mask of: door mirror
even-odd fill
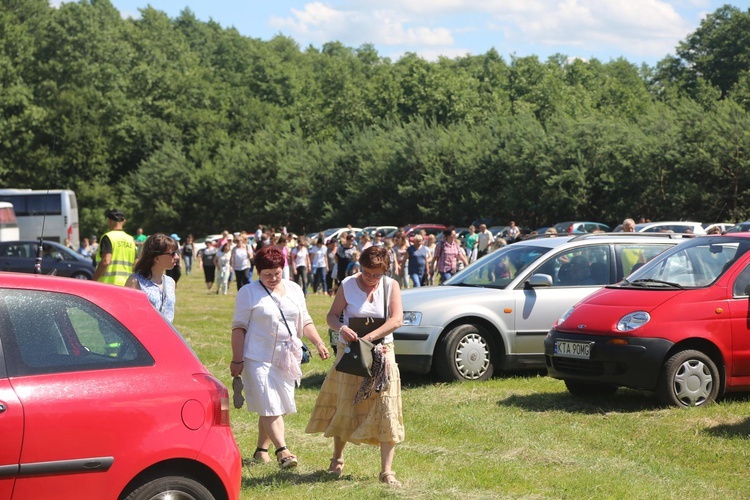
[[[530,277],[528,282],[529,286],[534,287],[551,287],[553,284],[553,280],[551,275],[545,274],[535,274]]]

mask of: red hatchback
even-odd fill
[[[238,499],[241,477],[241,456],[229,425],[228,391],[223,384],[209,373],[183,339],[150,304],[143,293],[130,289],[90,282],[2,272],[0,284],[0,499],[134,499],[167,498]]]
[[[564,380],[570,392],[577,395],[613,393],[620,386],[655,391],[666,405],[696,406],[711,402],[728,391],[750,391],[750,234],[736,233],[724,236],[703,236],[688,240],[666,251],[616,285],[610,286],[592,294],[572,308],[558,321],[545,340],[545,354],[549,376]]]

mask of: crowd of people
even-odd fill
[[[252,459],[259,464],[274,461],[283,469],[295,467],[300,461],[286,443],[284,417],[297,411],[293,394],[302,377],[303,337],[308,339],[322,360],[330,359],[330,352],[315,327],[306,306],[307,293],[324,294],[333,298],[325,323],[338,333],[336,363],[349,349],[350,345],[363,339],[373,344],[373,376],[364,378],[336,370],[335,363],[329,368],[307,425],[306,433],[321,433],[334,441],[327,473],[340,478],[344,469],[344,452],[347,443],[377,445],[380,449],[379,481],[393,487],[401,484],[393,470],[396,445],[404,440],[400,377],[393,347],[393,332],[402,325],[401,289],[436,284],[506,242],[493,237],[484,225],[470,229],[464,245],[458,242],[454,228],[448,227],[438,239],[434,234],[419,233],[407,237],[402,230],[389,237],[382,233],[357,237],[353,231],[344,231],[338,239],[326,239],[322,233],[310,239],[260,226],[254,234],[225,232],[199,249],[192,235],[187,236],[183,245],[178,234],[155,233],[147,237],[140,228],[133,237],[124,231],[125,216],[118,208],[106,211],[108,230],[99,240],[95,237],[82,241],[80,253],[94,258],[96,281],[139,289],[168,322],[174,320],[177,284],[183,269],[190,276],[195,264],[203,271],[207,292],[227,295],[231,280],[236,281],[237,293],[228,342],[232,356],[229,367],[236,406],[258,415],[258,436]],[[353,318],[381,321],[368,331],[360,330]]]

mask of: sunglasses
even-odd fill
[[[173,252],[168,252],[159,254],[162,255],[171,255],[173,257],[177,257],[179,254],[179,252],[175,251]]]
[[[381,279],[384,275],[385,274],[377,274],[371,273],[363,269],[362,271],[361,271],[364,276],[372,279],[377,280]]]

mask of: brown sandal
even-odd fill
[[[380,473],[379,477],[379,481],[392,487],[401,487],[401,482],[397,480],[393,471],[389,471]]]
[[[338,478],[342,475],[344,466],[344,462],[343,458],[337,459],[332,458],[330,461],[330,466],[327,472],[330,475]]]
[[[278,454],[284,451],[288,451],[288,447],[284,446],[275,450],[280,468],[284,469],[297,467],[298,463],[298,459],[296,455],[290,454],[281,458]]]

